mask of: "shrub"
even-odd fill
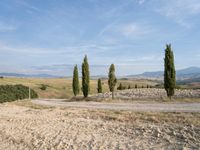
[[[138,87],[137,83],[135,86],[136,90]]]
[[[21,85],[0,85],[0,103],[5,102],[9,102],[11,101],[24,99],[29,98],[29,87],[28,87]],[[38,97],[37,93],[33,90],[31,88],[31,98],[36,98]]]
[[[122,90],[122,85],[121,82],[117,88],[117,90]]]
[[[126,86],[123,86],[121,82],[117,88],[117,90],[125,90],[126,88]]]
[[[43,84],[41,84],[40,89],[42,90],[46,90],[47,89],[47,85]]]

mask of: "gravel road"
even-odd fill
[[[126,110],[138,112],[200,112],[200,103],[163,103],[145,102],[143,103],[139,102],[119,103],[115,103],[95,102],[67,102],[63,100],[55,99],[47,100],[49,99],[35,99],[37,100],[32,100],[32,103],[36,104],[52,106],[67,107],[85,108],[92,109],[97,109],[116,110]]]

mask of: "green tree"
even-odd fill
[[[90,89],[90,79],[89,70],[89,66],[87,56],[85,56],[82,64],[82,90],[84,97],[88,97],[88,96]]]
[[[115,68],[114,64],[111,64],[110,69],[109,67],[108,81],[109,89],[111,93],[112,91],[112,99],[114,99],[114,91],[117,81],[115,74]]]
[[[174,55],[172,50],[171,49],[171,45],[169,44],[170,45],[166,45],[165,53],[164,64],[164,87],[167,93],[167,96],[171,99],[172,95],[173,96],[175,92],[174,88],[175,90],[176,84],[176,74],[174,62]]]
[[[102,86],[101,79],[98,79],[98,85],[97,89],[98,93],[102,93]]]
[[[135,86],[136,90],[138,87],[138,85],[136,83]]]
[[[117,90],[122,90],[123,88],[122,84],[121,82],[117,88]]]
[[[78,95],[80,91],[79,82],[78,68],[77,65],[75,65],[73,73],[73,80],[72,84],[74,96]]]

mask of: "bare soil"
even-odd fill
[[[83,102],[85,101],[79,102],[67,102],[66,100],[52,99],[51,100],[47,99],[35,99],[37,100],[32,100],[32,103],[37,104],[51,106],[70,107],[82,108],[95,109],[117,110],[126,110],[138,112],[200,112],[200,103],[191,102],[191,103],[167,103],[145,102],[147,101],[141,102],[143,101],[124,102],[116,103],[96,102]]]
[[[24,103],[22,102],[16,102],[14,103],[10,103],[0,104],[0,149],[7,150],[28,150],[37,149],[41,150],[50,149],[59,149],[57,150],[66,149],[98,149],[102,150],[107,149],[107,150],[116,149],[126,149],[130,150],[135,149],[167,149],[171,150],[176,149],[199,149],[200,145],[200,113],[155,113],[151,114],[145,113],[135,113],[131,111],[91,110],[80,108],[46,107],[41,107],[34,104],[33,105],[29,102]]]

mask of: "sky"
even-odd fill
[[[73,66],[76,64],[80,67],[84,56],[87,55],[90,66],[91,75],[103,75],[107,74],[109,65],[113,62],[116,66],[116,74],[120,76],[127,75],[137,74],[149,71],[154,71],[163,70],[163,64],[164,52],[166,44],[171,43],[174,52],[176,68],[180,69],[192,66],[200,67],[200,45],[199,41],[200,37],[200,0],[105,0],[0,0],[0,72],[10,72],[30,74],[46,73],[56,75],[72,75]]]

